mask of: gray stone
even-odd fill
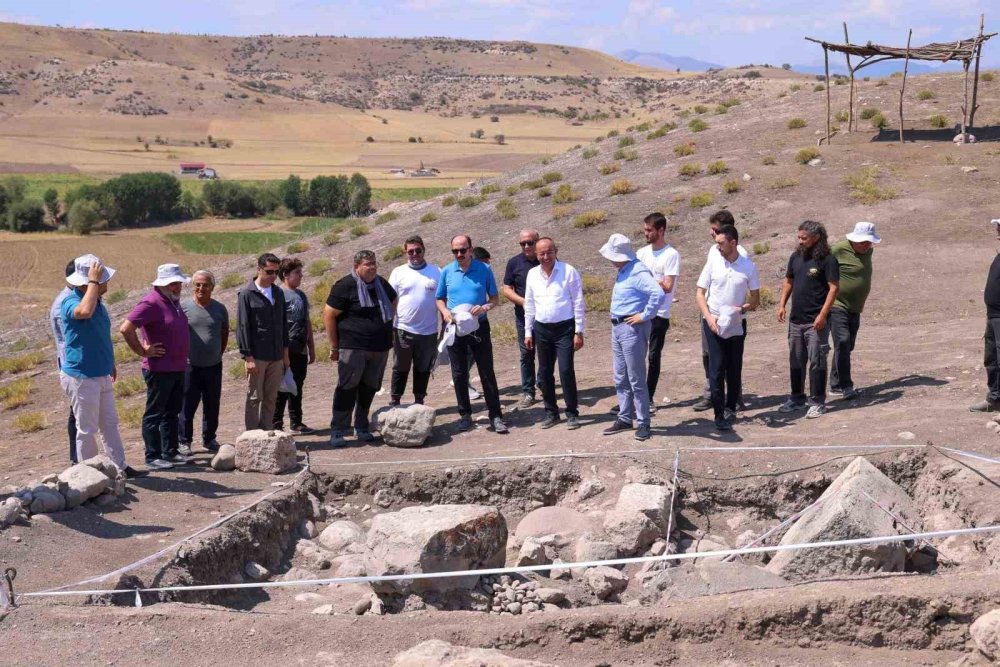
[[[227,444],[222,444],[212,459],[210,464],[212,468],[217,471],[231,471],[236,469],[237,450],[234,446]]]
[[[740,591],[779,588],[789,585],[786,580],[764,568],[738,562],[725,563],[714,561],[700,561],[696,566],[689,563],[681,566],[654,572],[643,581],[644,586],[660,594],[659,599],[665,602],[674,599],[686,599],[703,596],[731,593]]]
[[[101,454],[83,461],[82,464],[89,466],[101,472],[111,480],[115,480],[120,471],[114,463],[108,456]]]
[[[628,585],[628,577],[618,570],[607,566],[598,566],[585,570],[584,579],[589,589],[601,600],[607,600],[625,590]]]
[[[591,534],[586,534],[581,536],[576,545],[575,552],[575,560],[578,562],[600,561],[618,558],[619,555],[617,546],[613,543],[606,541],[595,539]]]
[[[640,512],[645,515],[657,525],[661,531],[665,531],[667,527],[670,513],[671,489],[667,486],[655,484],[632,484],[622,486],[615,510]]]
[[[572,570],[567,568],[554,567],[549,570],[549,578],[559,580],[571,580],[573,577]],[[553,559],[553,566],[563,563],[564,561],[557,559]]]
[[[248,561],[244,568],[244,572],[248,578],[254,581],[263,581],[270,577],[270,571],[265,567],[253,561]]]
[[[534,538],[527,538],[522,545],[518,555],[517,566],[539,565],[546,564],[550,562],[543,544]]]
[[[295,601],[302,603],[315,603],[324,601],[326,598],[319,594],[311,592],[306,592],[295,595]]]
[[[297,468],[296,451],[294,436],[281,431],[266,431],[257,429],[245,432],[237,438],[235,464],[238,469],[244,472],[260,472],[274,474],[287,472]]]
[[[7,527],[22,518],[22,509],[20,500],[15,497],[10,497],[0,503],[0,528]]]
[[[1000,609],[995,609],[976,619],[970,627],[969,631],[979,650],[991,660],[1000,660]]]
[[[36,488],[30,508],[31,514],[37,514],[57,512],[65,509],[65,499],[63,495],[53,490],[46,486],[41,486]]]
[[[372,603],[371,596],[367,595],[357,601],[352,607],[352,612],[356,615],[360,616],[365,614],[371,609]]]
[[[316,521],[323,521],[326,516],[326,511],[320,500],[315,496],[310,493],[308,497],[310,504],[310,517]]]
[[[520,615],[522,608],[522,604],[519,602],[510,602],[506,607],[507,611],[514,615]]]
[[[388,445],[396,447],[409,448],[422,446],[431,435],[436,417],[436,411],[427,405],[413,404],[406,407],[386,407],[375,412],[372,418],[372,428],[380,433],[384,442]]]
[[[115,495],[110,490],[102,494],[93,499],[92,502],[96,507],[104,508],[109,507],[115,503],[117,499]]]
[[[336,554],[340,554],[347,551],[362,552],[366,538],[365,531],[357,524],[352,521],[340,520],[332,523],[320,534],[319,541],[323,546]]]
[[[60,473],[59,481],[66,484],[64,495],[66,499],[66,509],[71,509],[99,495],[112,487],[113,478],[109,477],[99,470],[86,464],[77,464]]]
[[[437,505],[412,507],[396,512],[377,515],[373,520],[367,539],[365,554],[365,567],[369,576],[479,569],[504,566],[507,529],[505,519],[496,508],[476,505]],[[372,586],[379,592],[404,594],[429,590],[469,589],[476,586],[480,577],[473,575],[468,577],[381,582]]]
[[[334,606],[331,604],[325,604],[314,608],[311,612],[312,614],[321,615],[334,615]]]
[[[507,656],[495,649],[472,648],[453,645],[441,640],[434,639],[425,641],[395,656],[392,666],[397,667],[556,667],[552,664],[514,658]]]
[[[522,607],[522,611],[525,613],[531,613],[539,611],[541,607],[537,603],[533,602],[526,602]]]
[[[373,495],[373,502],[378,506],[382,508],[390,508],[393,502],[391,493],[386,489],[380,489]]]
[[[312,539],[317,537],[318,531],[314,523],[307,519],[303,519],[298,526],[298,531],[301,536],[306,539]]]
[[[366,576],[366,572],[364,560],[361,555],[352,555],[343,557],[339,561],[335,574],[338,577],[361,577]]]
[[[597,530],[598,526],[594,519],[570,508],[554,506],[550,507],[541,507],[530,512],[522,518],[514,532],[515,544],[522,544],[526,538],[554,535],[569,539],[574,539],[585,532]]]
[[[606,487],[602,480],[598,478],[587,478],[581,482],[576,493],[578,501],[583,501],[603,493]]]
[[[646,515],[638,511],[630,510],[612,510],[606,513],[603,525],[605,537],[615,545],[619,553],[625,555],[632,555],[644,550],[662,536],[663,530]]]
[[[562,602],[566,599],[566,595],[563,590],[555,588],[540,588],[535,591],[537,597],[542,603],[555,604]]]

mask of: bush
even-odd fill
[[[923,101],[934,99],[936,96],[934,92],[930,90],[925,89],[919,91],[917,95],[918,100]]]
[[[895,198],[897,194],[895,190],[880,187],[875,181],[880,172],[876,165],[862,168],[855,172],[844,177],[844,183],[851,188],[851,196],[867,206],[878,202]]]
[[[244,277],[239,274],[231,273],[224,276],[220,282],[220,287],[226,289],[242,285],[244,282]]]
[[[552,192],[548,187],[543,187],[536,191],[539,198],[545,198],[551,196]]]
[[[395,220],[399,218],[399,213],[395,211],[388,211],[388,212],[378,215],[375,220],[375,224],[378,225],[384,224]]]
[[[536,179],[534,180],[526,181],[520,184],[521,189],[539,189],[545,185],[545,181],[541,179]]]
[[[770,184],[770,189],[781,189],[793,187],[798,185],[799,183],[797,180],[789,178],[783,178],[775,181]]]
[[[983,72],[980,76],[980,80],[984,82],[991,82],[995,80],[995,75],[991,72]]]
[[[552,210],[552,215],[553,219],[558,220],[563,219],[569,216],[572,212],[572,207],[567,205],[562,206],[554,206]]]
[[[295,175],[291,175],[286,179],[279,182],[277,188],[277,193],[283,204],[294,215],[300,215],[306,211],[306,193],[301,178]]]
[[[382,260],[387,262],[397,260],[405,255],[404,248],[400,245],[396,245],[387,249],[383,254]]]
[[[948,126],[948,119],[944,115],[940,114],[935,114],[928,119],[931,126],[935,128],[944,128]]]
[[[834,118],[838,122],[847,122],[849,119],[849,115],[847,111],[840,111],[835,114]]]
[[[762,77],[761,73],[757,70],[750,70],[743,74],[743,78],[750,79],[757,79]]]
[[[771,155],[767,155],[762,158],[762,164],[766,166],[774,166],[777,162],[775,157]]]
[[[881,130],[887,127],[888,123],[887,119],[880,113],[878,113],[869,120],[873,129]]]
[[[7,221],[6,225],[9,230],[15,232],[25,232],[40,231],[45,229],[45,211],[41,202],[33,200],[20,200],[11,204],[6,213]]]
[[[112,227],[130,227],[153,221],[167,221],[175,219],[181,195],[180,181],[171,174],[156,172],[139,172],[120,176],[105,182],[97,188],[101,191],[102,215]]]
[[[581,213],[574,218],[573,224],[576,229],[583,229],[593,227],[608,222],[608,214],[601,210],[593,210]]]
[[[634,145],[636,140],[630,136],[626,136],[620,138],[618,142],[618,147],[623,148]]]
[[[629,194],[633,192],[637,189],[632,182],[627,179],[617,179],[611,183],[610,194],[611,196]]]
[[[436,221],[438,218],[437,214],[433,212],[427,212],[421,216],[420,221],[422,223],[428,223]]]
[[[97,202],[87,200],[80,200],[75,202],[69,210],[67,217],[68,226],[71,232],[81,235],[88,235],[93,231],[103,228],[107,224],[101,217]]]
[[[609,175],[619,171],[620,167],[617,163],[610,163],[602,165],[599,169],[599,173],[602,175]]]
[[[769,243],[765,242],[760,243],[756,243],[752,246],[752,250],[755,255],[763,255],[768,253],[770,249]]]
[[[307,275],[311,277],[319,277],[331,268],[331,261],[327,259],[318,259],[309,264],[306,270]]]
[[[145,381],[140,377],[134,376],[123,378],[119,377],[117,381],[114,385],[114,394],[116,398],[125,398],[139,393],[145,391],[146,387]]]
[[[503,220],[510,220],[518,217],[518,212],[514,200],[509,198],[505,198],[498,201],[496,205],[496,209]]]
[[[801,164],[806,164],[812,160],[820,157],[820,152],[815,147],[808,147],[800,150],[796,153],[795,158],[796,161]]]
[[[801,118],[793,118],[788,121],[787,125],[788,129],[799,129],[803,128],[807,125],[805,120]]]
[[[127,292],[124,290],[118,290],[109,293],[102,299],[106,305],[113,305],[122,301],[124,301],[127,296]]]
[[[581,196],[574,190],[570,184],[562,184],[557,189],[553,197],[553,202],[556,204],[567,204],[579,200]]]
[[[598,155],[599,151],[595,149],[588,148],[583,151],[581,155],[583,159],[590,159]]]
[[[693,155],[695,152],[695,145],[692,141],[688,143],[682,144],[674,147],[674,152],[677,157],[683,157]]]
[[[549,184],[563,180],[563,175],[559,172],[553,172],[545,172],[541,178],[545,184]]]
[[[680,167],[678,173],[680,177],[691,178],[700,174],[703,170],[701,165],[694,163],[686,163]]]
[[[286,252],[290,254],[298,254],[304,252],[309,248],[308,244],[302,241],[296,241],[289,244],[286,248]]]
[[[729,170],[728,165],[723,161],[719,160],[709,164],[707,170],[710,175],[717,175],[727,173]]]
[[[613,155],[613,159],[626,161],[627,162],[633,161],[638,158],[638,154],[636,150],[631,150],[617,149]]]
[[[860,110],[859,117],[864,120],[868,120],[872,118],[880,113],[878,109],[874,108],[867,107]]]
[[[775,305],[777,301],[772,290],[765,286],[761,286],[759,291],[760,301],[760,306],[766,308]]]
[[[442,199],[442,206],[447,207],[453,206],[456,202],[456,197],[452,195],[448,195]]]
[[[793,84],[789,87],[792,92],[796,92],[800,90],[802,85],[798,84]]]
[[[490,183],[483,186],[480,190],[480,195],[486,195],[498,192],[500,191],[500,186],[494,183]]]
[[[741,188],[741,182],[735,179],[731,179],[723,182],[723,190],[728,194],[732,194],[738,192]]]
[[[616,129],[609,131],[606,136],[609,138],[611,138],[619,136],[619,131]]]
[[[705,130],[709,128],[709,125],[704,121],[698,118],[695,118],[689,122],[688,126],[691,131],[697,133]]]
[[[350,235],[352,239],[359,238],[369,233],[368,227],[362,224],[354,225],[350,230]]]
[[[12,421],[12,426],[14,430],[20,433],[29,433],[38,431],[46,428],[46,421],[42,412],[31,412],[17,415]]]
[[[699,114],[703,114],[708,111],[708,107],[702,104],[698,104],[693,107],[694,113]]]
[[[652,132],[647,135],[647,139],[655,139],[664,136],[669,132],[673,130],[677,127],[676,123],[669,122],[662,125],[656,130]]]
[[[721,106],[725,106],[725,107],[729,108],[740,105],[741,101],[737,98],[733,97],[734,98],[729,98],[721,103]]]
[[[466,196],[459,199],[457,203],[460,208],[471,208],[476,206],[485,201],[485,197],[481,195],[479,196]]]
[[[822,84],[816,84],[813,89],[814,92],[820,92],[825,90],[825,86]]]
[[[690,206],[694,208],[703,208],[711,205],[714,203],[715,199],[713,194],[705,192],[693,195],[689,201]]]
[[[724,105],[720,104],[716,106],[714,113],[717,115],[722,115],[727,113],[728,111],[728,107]]]
[[[183,191],[177,210],[177,214],[180,219],[187,220],[193,220],[203,217],[205,213],[205,206],[202,200],[193,193],[189,191]]]
[[[584,275],[582,278],[582,290],[587,311],[609,311],[611,302],[611,287],[606,280],[592,275]]]
[[[323,245],[328,247],[337,244],[340,240],[339,235],[340,237],[339,231],[332,231],[327,233],[323,236],[322,241]]]

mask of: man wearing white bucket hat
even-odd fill
[[[830,393],[843,395],[844,399],[850,400],[858,396],[851,373],[851,354],[854,348],[860,324],[861,314],[871,288],[873,247],[882,241],[875,231],[875,225],[870,222],[858,222],[851,233],[846,234],[846,238],[832,245],[831,252],[838,262],[840,271],[839,289],[829,317],[833,346],[832,364],[830,374]]]
[[[1000,410],[1000,252],[996,252],[989,270],[984,291],[984,298],[987,314],[987,323],[984,338],[984,367],[987,373],[987,395],[985,400],[968,407],[973,412],[992,412]],[[999,241],[1000,239],[1000,219],[992,219],[991,223]]]
[[[142,422],[142,429],[147,467],[151,469],[165,469],[191,461],[190,457],[179,453],[178,419],[183,403],[185,377],[190,341],[187,317],[180,302],[182,287],[192,281],[177,264],[163,264],[158,267],[156,279],[152,283],[152,290],[136,304],[119,329],[125,341],[136,354],[143,357],[142,372],[147,388],[146,407]],[[141,329],[143,340],[138,336]]]
[[[97,434],[101,436],[104,452],[120,470],[126,471],[124,447],[119,433],[113,385],[117,375],[110,332],[110,317],[101,299],[115,270],[104,266],[95,255],[83,255],[74,261],[74,272],[65,279],[74,289],[61,303],[61,315],[64,338],[64,351],[60,369],[60,385],[70,399],[77,426],[77,459],[82,461],[97,455]]]
[[[664,293],[662,288],[648,268],[638,260],[629,240],[624,234],[614,233],[600,250],[600,254],[616,265],[617,275],[613,289],[610,310],[612,331],[613,374],[619,405],[619,412],[615,423],[602,433],[609,435],[633,429],[633,418],[639,423],[634,436],[638,440],[647,440],[650,436],[650,398],[647,385],[646,362],[651,323],[657,312]]]

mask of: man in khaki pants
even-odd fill
[[[277,395],[283,374],[289,364],[287,316],[284,296],[282,290],[274,286],[280,264],[279,258],[271,253],[266,253],[258,258],[256,277],[237,293],[238,346],[246,366],[248,389],[245,405],[245,426],[247,430],[272,428]]]

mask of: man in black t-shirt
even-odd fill
[[[538,231],[525,229],[519,233],[518,241],[522,252],[510,258],[506,266],[502,290],[505,297],[515,305],[514,311],[520,357],[520,369],[522,396],[518,406],[526,409],[535,403],[536,386],[535,351],[526,347],[524,343],[525,333],[524,295],[527,274],[529,270],[539,265],[534,246],[540,237]]]
[[[332,286],[323,313],[324,323],[330,345],[330,360],[338,362],[338,382],[334,393],[330,440],[331,446],[342,446],[350,424],[353,411],[355,435],[360,442],[372,442],[374,438],[370,431],[369,411],[373,400],[381,385],[389,351],[392,347],[392,330],[397,294],[388,282],[378,274],[375,254],[369,250],[361,250],[354,255],[354,270]]]
[[[971,412],[991,412],[1000,411],[1000,251],[995,255],[990,267],[984,291],[984,302],[986,306],[987,323],[985,334],[984,367],[987,373],[987,395],[985,400],[969,407]],[[998,240],[1000,240],[1000,220],[996,219],[992,221]]]
[[[779,407],[780,412],[792,412],[808,405],[807,418],[817,418],[826,412],[825,402],[827,375],[827,354],[829,350],[829,329],[827,319],[839,288],[839,264],[830,252],[825,228],[818,222],[806,221],[798,226],[798,249],[790,256],[780,297],[777,317],[779,322],[785,322],[787,301],[792,298],[788,337],[789,346],[791,397]],[[805,393],[805,374],[808,365],[810,394],[807,400]]]

